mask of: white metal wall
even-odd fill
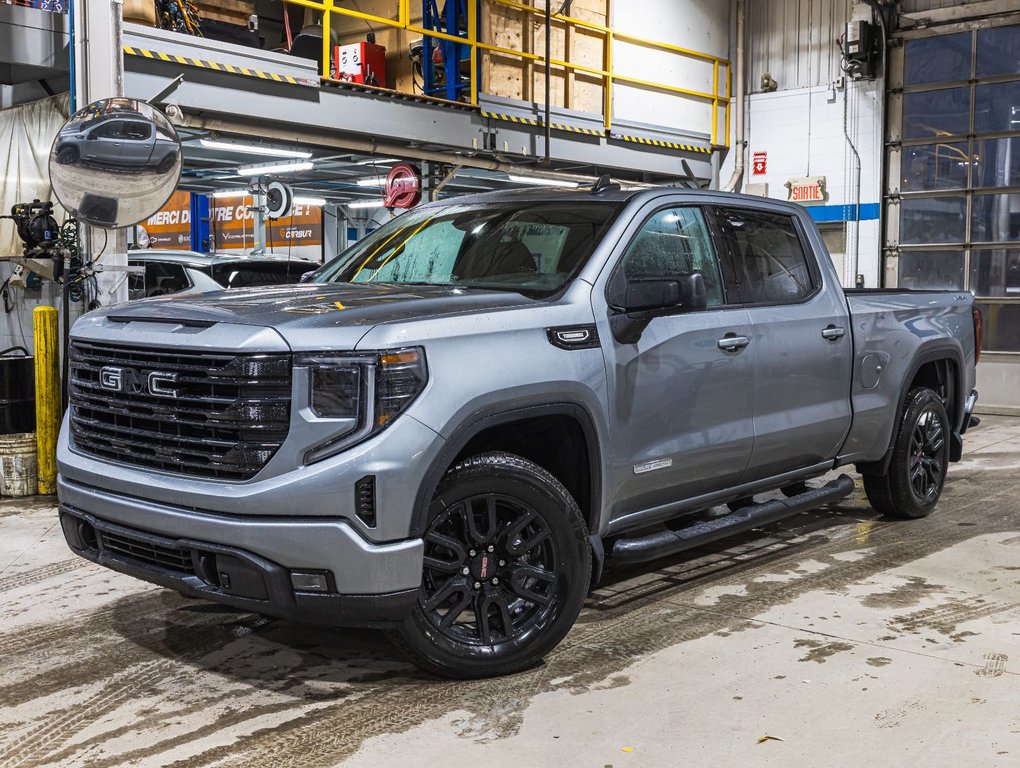
[[[840,57],[835,42],[843,33],[852,3],[848,0],[747,0],[747,22],[749,33],[748,75],[752,89],[757,89],[764,73],[768,73],[778,82],[780,90],[824,85],[840,77]]]
[[[730,2],[723,0],[631,0],[611,3],[612,25],[617,30],[721,57],[730,57]],[[710,103],[617,82],[613,88],[614,115],[620,119],[706,132],[711,124],[712,110]],[[673,84],[707,93],[712,92],[713,67],[710,62],[619,41],[614,42],[614,71],[629,76]]]

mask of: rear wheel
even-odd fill
[[[944,487],[948,466],[950,424],[945,408],[940,398],[932,389],[916,388],[909,393],[898,429],[888,470],[885,475],[863,474],[865,490],[869,500],[875,510],[890,516],[914,519],[927,516],[938,502]]]
[[[399,630],[398,642],[417,664],[437,674],[459,678],[480,678],[512,673],[534,666],[566,635],[581,609],[590,579],[591,555],[585,524],[574,499],[556,478],[535,464],[511,453],[491,453],[467,459],[447,472],[431,505],[425,540],[423,575],[416,608]]]

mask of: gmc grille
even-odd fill
[[[291,396],[291,356],[287,354],[243,354],[181,350],[164,350],[79,341],[70,345],[69,370],[70,430],[77,450],[105,459],[187,475],[234,480],[247,480],[257,474],[281,446],[289,431]]]

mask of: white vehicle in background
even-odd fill
[[[202,292],[233,288],[296,283],[306,274],[321,266],[315,262],[278,254],[247,255],[243,254],[206,254],[185,250],[146,249],[129,251],[129,267],[140,268],[129,275],[129,299],[138,299],[184,292]]]

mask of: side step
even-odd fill
[[[732,535],[775,522],[798,513],[809,510],[850,495],[854,489],[854,479],[844,474],[823,486],[787,499],[776,499],[751,505],[736,512],[707,521],[699,522],[680,530],[669,530],[659,531],[642,537],[618,539],[614,542],[608,554],[619,562],[636,563],[648,561],[697,547]]]

